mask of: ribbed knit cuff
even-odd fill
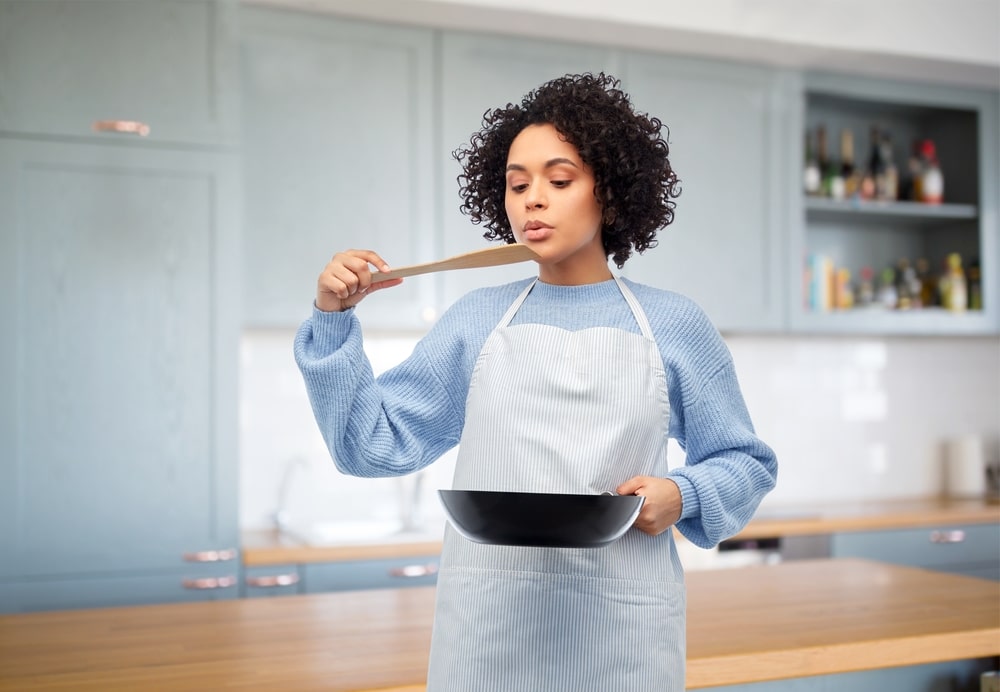
[[[316,353],[331,353],[345,343],[357,320],[354,307],[341,312],[328,312],[318,309],[314,303],[311,321],[312,325],[312,340]]]
[[[671,475],[667,476],[676,483],[681,493],[682,499],[682,513],[680,519],[686,519],[696,517],[700,514],[700,501],[694,486],[687,477],[679,475]]]

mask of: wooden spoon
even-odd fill
[[[427,263],[413,265],[396,268],[388,272],[376,272],[372,274],[372,283],[391,279],[448,270],[486,267],[517,263],[538,258],[537,254],[527,246],[522,244],[508,244],[502,246],[492,247],[461,254],[448,258]]]

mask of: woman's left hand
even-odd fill
[[[639,515],[634,524],[636,528],[650,535],[659,535],[679,520],[682,509],[682,497],[679,489],[675,482],[669,479],[646,476],[637,476],[621,484],[615,491],[621,495],[638,495],[646,497]]]

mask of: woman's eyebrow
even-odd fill
[[[571,160],[566,158],[559,157],[548,160],[543,167],[548,168],[558,165],[565,164],[578,168],[578,166]],[[526,169],[523,165],[512,163],[507,165],[506,171],[510,171],[514,170],[521,171],[525,171]]]

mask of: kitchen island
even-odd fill
[[[0,690],[108,690],[205,689],[358,691],[396,688],[421,691],[429,648],[435,588],[422,587],[209,602],[21,614],[0,617]],[[1000,583],[860,560],[816,560],[688,574],[688,685],[691,689],[1000,655]]]

